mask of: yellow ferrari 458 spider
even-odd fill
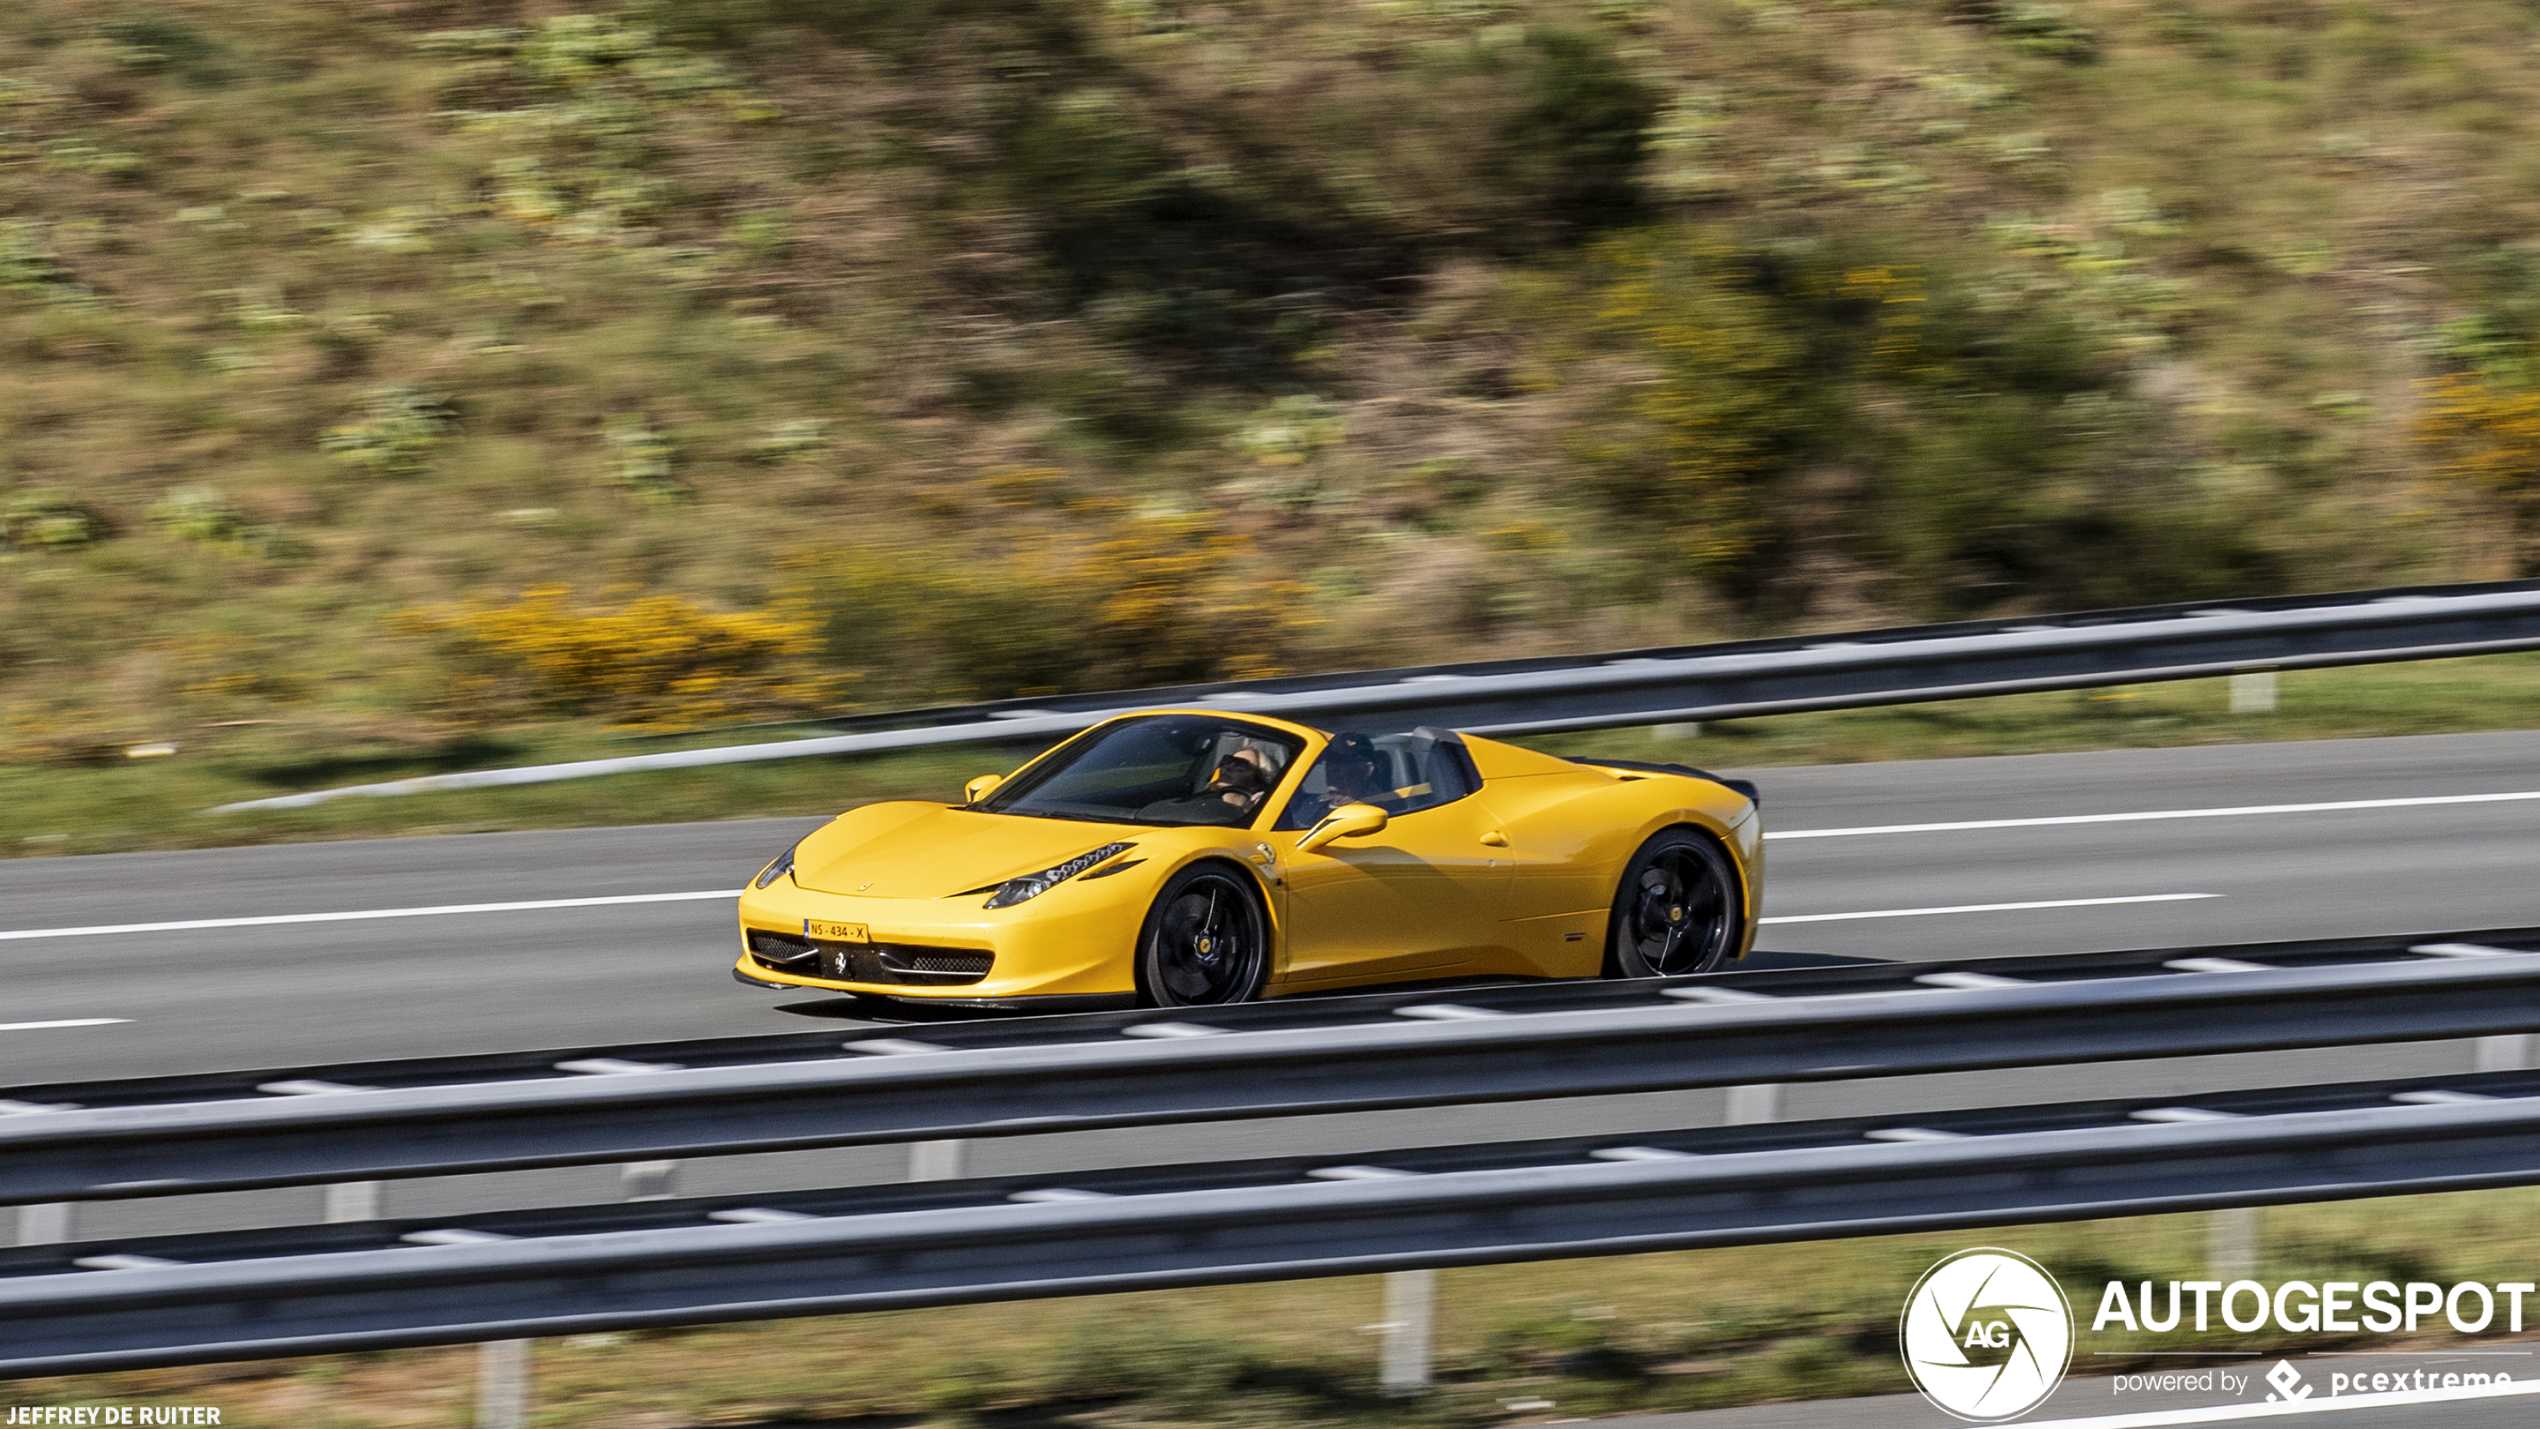
[[[1754,786],[1680,766],[1559,757],[1455,732],[1333,733],[1277,719],[1199,709],[1117,716],[1068,739],[1008,776],[973,779],[962,803],[888,802],[853,809],[813,832],[764,868],[740,898],[740,981],[958,1006],[1048,1010],[1216,1004],[1365,984],[1482,976],[1556,977],[1673,975],[1717,969],[1750,947],[1761,895],[1762,832]]]

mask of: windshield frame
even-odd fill
[[[1127,828],[1162,829],[1186,828],[1255,831],[1284,807],[1295,785],[1327,740],[1322,732],[1303,727],[1275,724],[1231,712],[1198,709],[1145,712],[1118,717],[1087,728],[1026,763],[977,803],[966,806],[974,811],[1010,817],[1045,819]],[[1166,720],[1199,720],[1239,728],[1249,736],[1290,749],[1285,765],[1244,822],[1237,824],[1140,819],[1132,812],[1093,814],[1051,809],[1016,809],[1011,804],[1030,795],[1077,762],[1095,743],[1129,725]]]

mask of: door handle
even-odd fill
[[[1492,830],[1479,835],[1479,842],[1486,846],[1503,848],[1508,846],[1508,841],[1504,833],[1498,830]]]

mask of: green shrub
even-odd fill
[[[823,418],[785,420],[771,425],[747,446],[748,455],[754,460],[766,463],[779,463],[804,458],[824,449],[827,444],[826,431],[829,423]]]
[[[444,72],[444,90],[455,102],[448,115],[465,132],[490,136],[506,151],[494,160],[486,179],[496,214],[532,229],[571,239],[624,243],[659,225],[684,198],[680,187],[661,178],[664,128],[700,114],[737,122],[764,122],[778,112],[745,88],[733,72],[712,58],[662,40],[656,30],[619,16],[570,14],[548,18],[532,28],[435,32],[421,41],[427,52],[452,63]]]
[[[670,442],[640,415],[610,417],[604,427],[604,439],[613,451],[610,481],[648,503],[667,504],[684,500],[689,493],[674,475],[674,450]]]
[[[236,540],[248,530],[247,522],[217,489],[203,487],[173,490],[146,512],[152,520],[183,539],[208,543]]]
[[[457,430],[457,416],[443,396],[412,385],[397,385],[373,390],[365,396],[366,415],[360,420],[328,429],[321,438],[321,448],[340,460],[383,476],[413,476],[426,469],[430,455]]]
[[[1486,167],[1485,174],[1558,236],[1599,230],[1631,217],[1643,203],[1637,173],[1648,132],[1658,112],[1658,96],[1625,69],[1602,36],[1589,29],[1531,26],[1516,60],[1518,105],[1498,128],[1499,155]]]
[[[98,31],[109,43],[109,52],[116,65],[140,74],[174,71],[195,82],[214,82],[226,76],[216,63],[219,47],[199,31],[176,18],[157,11],[145,11],[136,15],[105,21]]]
[[[2027,52],[2072,63],[2089,63],[2098,57],[2098,40],[2090,30],[2074,22],[2065,6],[2030,0],[2011,0],[1995,7],[1991,26],[2018,48]]]
[[[0,289],[43,301],[77,303],[93,296],[56,254],[39,220],[13,219],[0,220]]]
[[[101,524],[89,510],[64,490],[38,487],[17,492],[0,505],[0,546],[15,549],[68,550],[90,545],[101,533]]]

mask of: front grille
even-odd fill
[[[883,967],[918,974],[939,974],[965,981],[975,981],[984,977],[992,965],[992,954],[980,952],[942,951],[903,946],[883,945],[877,949]]]
[[[817,954],[812,942],[799,936],[752,928],[748,933],[748,950],[763,964],[799,971],[807,971],[816,962]]]
[[[826,980],[881,985],[952,986],[976,983],[985,978],[994,963],[992,954],[982,951],[945,949],[913,945],[815,942],[813,958],[788,970],[810,973]]]
[[[761,964],[795,974],[820,977],[825,980],[886,985],[951,986],[981,982],[990,971],[994,960],[991,952],[904,944],[835,943],[762,929],[750,929],[746,935],[749,952]]]

